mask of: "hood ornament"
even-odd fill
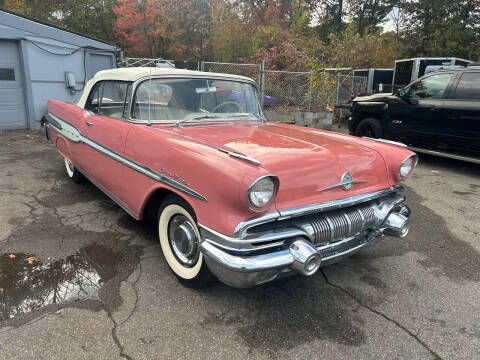
[[[344,190],[348,191],[352,189],[354,183],[365,183],[365,181],[357,180],[354,179],[352,175],[348,172],[344,172],[341,177],[340,182],[337,183],[317,190],[317,192],[319,192],[338,187],[343,186]]]

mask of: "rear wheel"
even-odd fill
[[[183,199],[175,195],[169,195],[164,200],[159,210],[157,220],[159,240],[165,258],[171,270],[180,281],[185,285],[189,287],[204,287],[210,284],[213,279],[213,275],[208,268],[200,251],[200,234],[195,222],[193,210]]]
[[[68,177],[74,181],[76,183],[81,183],[83,180],[83,175],[79,172],[77,168],[75,168],[73,164],[67,159],[65,158],[64,160],[67,173]]]
[[[379,120],[375,118],[367,118],[362,120],[361,120],[355,129],[355,135],[361,137],[381,138],[383,135],[383,130],[381,124]]]

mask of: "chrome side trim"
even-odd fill
[[[480,158],[476,158],[467,156],[452,154],[444,152],[414,147],[408,147],[410,150],[421,153],[443,157],[458,160],[460,160],[477,164],[480,164]]]
[[[362,194],[351,197],[315,204],[275,211],[244,221],[238,224],[234,230],[233,237],[240,237],[241,233],[250,227],[276,220],[281,220],[304,215],[314,212],[323,212],[340,208],[354,205],[376,199],[401,190],[404,188],[399,185],[388,188],[370,193]]]
[[[115,197],[99,184],[87,175],[86,174],[83,170],[77,167],[76,168],[77,170],[94,185],[119,206],[133,218],[135,219],[137,218],[134,213],[134,212],[129,209],[128,207]]]
[[[232,151],[227,150],[222,148],[218,148],[216,149],[232,157],[235,157],[248,162],[252,163],[256,165],[261,165],[261,162],[256,159],[244,154]]]
[[[55,130],[73,142],[82,142],[99,152],[123,164],[128,167],[153,179],[203,201],[208,201],[204,196],[189,187],[166,176],[146,166],[120,154],[98,143],[84,135],[75,127],[67,122],[51,114],[47,114],[60,124],[61,128],[57,128],[54,123],[50,123]]]

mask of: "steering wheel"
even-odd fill
[[[240,104],[239,104],[235,101],[227,100],[229,101],[225,101],[214,107],[211,112],[215,112],[220,108],[225,105],[231,104],[235,105],[238,109],[237,113],[238,112],[242,113],[245,112],[243,108],[242,108]]]

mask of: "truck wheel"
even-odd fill
[[[83,175],[79,172],[77,168],[75,168],[73,164],[67,159],[65,158],[64,160],[67,173],[68,177],[74,181],[76,183],[82,183],[84,179]]]
[[[213,279],[213,275],[208,268],[200,251],[200,234],[194,219],[194,213],[190,206],[182,199],[175,195],[169,195],[164,200],[159,208],[157,220],[159,239],[163,254],[171,270],[184,286],[196,288],[204,287],[210,284]]]
[[[359,122],[355,129],[355,136],[361,137],[382,138],[383,134],[383,130],[379,120],[375,118],[365,118]]]

